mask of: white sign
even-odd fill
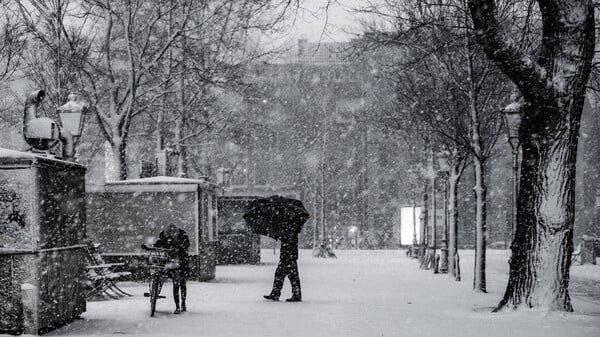
[[[413,212],[413,207],[401,207],[400,210],[401,211],[400,218],[400,240],[402,245],[411,245],[413,242],[413,230],[416,226],[416,237],[418,242],[420,239],[420,223],[419,216],[421,213],[421,207],[415,207]],[[415,217],[413,219],[413,213]]]

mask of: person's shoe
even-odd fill
[[[184,301],[181,305],[181,312],[187,312],[187,310],[185,302]]]
[[[180,308],[178,307],[177,306],[174,312],[174,314],[180,314],[181,312]]]
[[[298,296],[294,295],[290,298],[286,299],[286,302],[300,302],[302,301],[301,296]]]
[[[263,297],[268,300],[277,301],[279,301],[279,296],[276,296],[272,294],[268,294],[270,295],[264,295]]]

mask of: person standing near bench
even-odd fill
[[[288,302],[298,302],[302,301],[301,288],[297,264],[298,254],[298,237],[296,233],[291,233],[281,238],[280,260],[275,273],[272,291],[269,295],[264,295],[263,297],[269,300],[278,301],[281,294],[281,290],[286,276],[289,278],[292,289],[292,297],[285,300]]]
[[[186,232],[170,222],[165,229],[160,233],[159,238],[154,245],[154,247],[169,249],[171,250],[170,257],[179,259],[179,267],[171,270],[170,275],[173,281],[173,296],[176,307],[174,314],[179,314],[187,311],[186,304],[187,289],[186,284],[187,277],[189,276],[189,257],[188,250],[190,246],[189,238]],[[180,293],[181,295],[181,307],[180,304]]]

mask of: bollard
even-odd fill
[[[440,255],[438,254],[436,254],[433,263],[433,272],[434,274],[438,274],[440,272],[439,269]]]
[[[460,259],[458,254],[457,252],[454,256],[455,264],[455,279],[458,283],[459,282],[461,281],[460,270]]]

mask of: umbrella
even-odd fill
[[[249,211],[242,215],[248,226],[254,233],[268,236],[277,239],[290,234],[298,234],[301,230],[309,215],[301,201],[280,196],[272,196],[267,198],[258,199],[249,204]]]

